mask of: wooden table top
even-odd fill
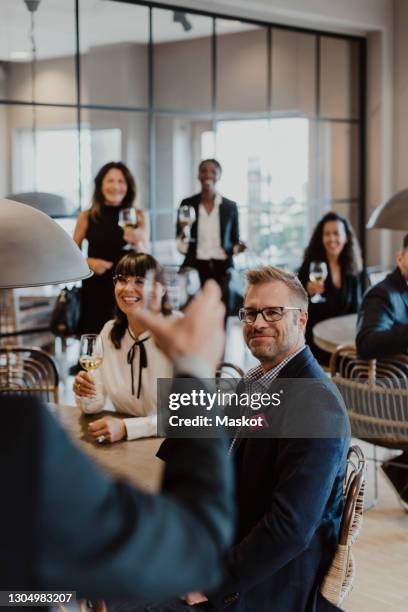
[[[313,337],[316,345],[323,350],[333,353],[338,346],[347,344],[353,346],[355,345],[357,314],[351,314],[324,320],[314,326],[313,331]]]
[[[133,484],[149,492],[156,492],[159,488],[163,465],[162,461],[155,456],[162,441],[162,438],[147,438],[143,439],[99,444],[88,434],[87,426],[91,421],[101,417],[101,414],[84,415],[77,406],[58,404],[51,409],[61,424],[69,433],[74,443],[105,470],[112,475],[124,478]]]

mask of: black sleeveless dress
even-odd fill
[[[118,225],[118,218],[120,207],[108,206],[102,206],[100,216],[95,220],[89,217],[88,228],[85,237],[88,241],[88,257],[99,258],[113,262],[113,266],[102,275],[94,275],[82,282],[82,306],[79,334],[92,333],[99,333],[106,322],[113,318],[113,311],[115,302],[114,297],[113,277],[115,268],[118,262],[127,252],[122,248],[127,244],[123,239],[123,231]]]

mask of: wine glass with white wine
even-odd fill
[[[96,334],[86,334],[81,336],[80,343],[80,353],[79,361],[81,366],[88,374],[92,376],[92,372],[94,372],[102,365],[103,359],[103,344],[100,335]],[[81,398],[81,401],[87,404],[98,399],[98,394],[96,397],[88,398]]]
[[[187,242],[191,242],[191,228],[196,220],[196,215],[195,210],[192,206],[188,205],[182,205],[179,210],[179,214],[178,218],[179,222],[185,224],[185,237]]]
[[[137,213],[135,208],[132,207],[128,208],[120,209],[118,219],[118,224],[124,231],[127,229],[135,229],[137,226]],[[133,246],[128,243],[123,247],[123,250],[133,250]]]
[[[328,273],[327,266],[326,262],[314,261],[310,263],[309,270],[309,280],[312,282],[324,282],[327,277]],[[318,293],[317,293],[312,296],[310,301],[313,303],[322,303],[326,302],[326,298]]]

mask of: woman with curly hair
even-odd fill
[[[98,441],[110,443],[124,439],[132,439],[157,435],[157,378],[172,378],[172,365],[165,355],[159,350],[150,334],[134,316],[143,306],[143,292],[146,273],[150,270],[160,270],[159,264],[151,255],[143,253],[129,253],[118,262],[113,279],[114,297],[116,303],[114,319],[105,324],[100,335],[104,349],[103,363],[93,376],[83,370],[76,375],[73,387],[77,404],[84,413],[96,413],[106,410],[119,412],[129,416],[124,419],[113,416],[104,416],[89,424],[89,434]],[[171,314],[165,301],[165,292],[161,305],[162,315]]]
[[[333,317],[357,312],[362,294],[362,261],[360,247],[352,227],[347,219],[334,212],[329,212],[318,223],[305,250],[303,262],[298,273],[299,277],[309,296],[320,295],[324,299],[318,302],[310,301],[309,306],[309,317],[306,332],[306,340],[318,361],[323,365],[328,365],[330,355],[315,345],[313,341],[312,329],[318,322]],[[323,281],[313,281],[309,278],[311,262],[325,262],[327,266],[327,278]]]

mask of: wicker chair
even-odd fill
[[[235,392],[238,384],[240,380],[244,377],[244,371],[240,367],[233,364],[229,362],[221,362],[218,366],[215,375],[216,383],[216,387],[223,390],[225,392]]]
[[[52,401],[58,404],[58,393],[59,375],[53,358],[47,353],[38,348],[26,347],[10,347],[0,347],[0,394],[6,394],[21,395],[25,394],[34,395],[45,401]]]
[[[330,368],[332,378],[337,385],[345,401],[350,419],[352,435],[357,438],[364,440],[374,445],[374,461],[377,462],[376,455],[376,446],[403,451],[408,451],[408,358],[404,355],[398,355],[388,358],[373,360],[365,360],[358,358],[355,347],[349,346],[340,346],[331,357]],[[377,471],[374,470],[374,504],[378,496],[378,484]],[[392,464],[398,465],[397,461]]]
[[[240,367],[233,364],[229,362],[221,362],[218,366],[216,372],[216,378],[242,378],[244,375],[244,371]]]
[[[352,590],[355,577],[355,563],[352,551],[352,546],[358,537],[361,530],[363,518],[364,496],[366,465],[364,454],[358,446],[351,446],[348,452],[346,475],[343,488],[344,502],[344,507],[339,542],[332,562],[324,579],[320,590],[323,596],[334,605],[339,607]]]

